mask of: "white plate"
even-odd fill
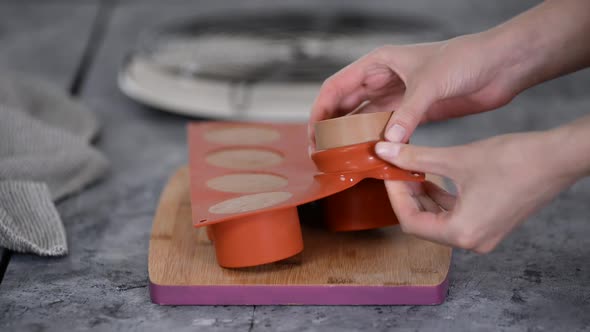
[[[321,84],[312,83],[263,83],[251,85],[229,83],[217,80],[206,79],[189,76],[175,75],[156,67],[147,61],[135,58],[128,62],[119,74],[118,81],[119,87],[126,95],[135,100],[160,110],[189,116],[250,121],[267,121],[300,122],[307,121],[311,107]]]

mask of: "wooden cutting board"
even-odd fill
[[[295,257],[272,264],[243,269],[228,269],[220,267],[216,261],[214,247],[207,237],[205,228],[192,228],[188,168],[182,167],[172,175],[161,196],[159,205],[154,219],[149,249],[149,274],[151,299],[155,303],[166,305],[283,305],[291,304],[312,305],[426,305],[443,303],[447,292],[451,252],[450,248],[422,240],[402,233],[398,226],[369,231],[336,233],[329,232],[318,226],[318,216],[313,205],[304,207],[299,211],[303,226],[304,251]]]

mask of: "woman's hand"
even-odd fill
[[[399,46],[384,46],[359,59],[331,77],[324,83],[312,108],[310,119],[310,148],[314,148],[313,124],[317,121],[343,115],[359,108],[361,112],[396,111],[389,123],[385,138],[394,142],[406,142],[421,121],[439,120],[491,110],[504,105],[522,91],[541,82],[590,66],[590,44],[587,37],[590,32],[590,0],[551,0],[543,3],[501,25],[483,32],[435,43]]]
[[[438,120],[491,110],[509,102],[519,91],[512,83],[512,65],[517,63],[514,52],[495,48],[492,36],[485,33],[460,37],[443,42],[402,46],[386,46],[378,49],[346,67],[325,81],[313,106],[310,121],[310,143],[314,146],[313,122],[343,115],[363,105],[361,112],[371,112],[397,110],[389,123],[398,125],[386,133],[387,140],[399,142],[407,140],[420,121]]]
[[[393,208],[404,232],[429,240],[482,253],[489,252],[515,227],[579,178],[587,174],[590,164],[588,153],[582,152],[590,146],[590,117],[576,127],[542,132],[504,135],[462,146],[443,148],[422,147],[398,143],[381,142],[376,145],[376,152],[381,158],[401,168],[437,174],[452,179],[459,193],[456,197],[431,182],[420,184],[386,180],[386,185]]]

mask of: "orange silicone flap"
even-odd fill
[[[188,131],[192,213],[194,226],[199,227],[250,216],[261,213],[293,207],[323,198],[348,189],[366,178],[389,180],[423,181],[425,175],[400,169],[379,159],[373,152],[375,141],[325,150],[314,153],[312,162],[308,154],[307,129],[306,124],[285,124],[200,122],[189,124]]]

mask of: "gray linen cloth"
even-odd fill
[[[59,215],[55,207],[54,202],[80,190],[105,174],[108,168],[108,163],[101,153],[91,147],[90,142],[98,130],[97,122],[93,115],[86,107],[70,98],[60,89],[47,82],[27,77],[16,76],[12,77],[4,75],[0,80],[0,246],[19,252],[26,252],[46,256],[59,256],[67,253],[67,244],[65,230]]]

